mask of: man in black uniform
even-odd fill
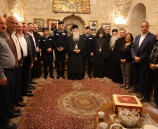
[[[49,35],[49,29],[46,27],[44,27],[43,30],[43,36],[41,36],[39,40],[41,52],[42,52],[42,56],[44,71],[44,79],[47,79],[48,72],[47,69],[47,65],[49,65],[50,78],[51,76],[52,80],[54,78],[53,73],[53,48],[54,50],[53,43],[53,37]]]
[[[62,21],[61,20],[58,24],[58,29],[54,30],[54,45],[55,49],[56,63],[57,74],[57,78],[58,80],[61,76],[64,80],[65,78],[64,74],[65,68],[65,63],[66,53],[67,41],[68,37],[67,35],[67,31],[63,29],[64,25],[64,22]]]
[[[90,35],[90,26],[87,26],[85,29],[85,34],[82,35],[85,43],[85,65],[87,60],[88,66],[88,77],[91,78],[92,78],[92,69],[93,63],[92,59],[94,54],[93,50],[94,42],[94,37],[91,33]]]

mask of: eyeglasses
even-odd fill
[[[147,28],[149,26],[140,26],[143,28]]]
[[[9,21],[11,24],[15,25],[19,24],[18,23],[10,21]]]

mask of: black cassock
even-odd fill
[[[120,51],[123,46],[125,42],[125,38],[118,38],[115,43],[115,45],[112,56],[111,57],[111,68],[109,68],[113,71],[111,71],[112,77],[111,78],[114,82],[122,84],[123,81],[122,76],[121,66],[120,59]]]
[[[73,79],[71,80],[79,79],[79,80],[84,78],[84,41],[82,37],[80,36],[79,40],[78,42],[74,42],[73,37],[74,36],[70,36],[68,39],[68,79]],[[75,48],[76,45],[80,51],[80,53],[76,53],[72,51],[75,49]]]
[[[106,60],[108,56],[108,44],[106,39],[104,38],[97,38],[95,39],[94,48],[94,60],[93,73],[93,77],[102,77],[100,78],[104,77],[105,73]]]

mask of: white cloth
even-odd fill
[[[15,34],[16,33],[12,33],[11,37],[13,40],[16,48],[18,60],[20,60],[22,57],[21,53],[21,49],[20,44]]]
[[[22,48],[23,54],[24,57],[28,56],[28,52],[27,43],[25,39],[23,34],[21,35],[17,34],[17,36],[19,40],[21,48]]]
[[[140,47],[143,41],[147,35],[148,33],[144,35],[142,33],[139,41],[139,47]]]
[[[29,32],[30,35],[32,36],[35,48],[36,48],[36,42],[34,36],[34,34]]]

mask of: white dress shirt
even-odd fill
[[[22,35],[18,34],[17,35],[17,36],[19,40],[21,48],[22,48],[23,54],[24,57],[28,56],[28,52],[27,43],[25,39],[23,33]]]

